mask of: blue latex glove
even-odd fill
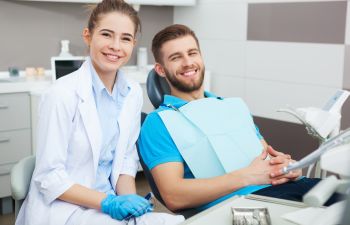
[[[105,213],[110,215],[113,218],[118,220],[122,220],[128,217],[132,216],[137,217],[142,215],[149,211],[151,211],[152,207],[148,201],[144,198],[140,196],[133,194],[129,195],[123,195],[119,196],[113,195],[109,195],[104,199],[102,200],[101,205],[101,211]]]

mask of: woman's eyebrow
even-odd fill
[[[108,29],[104,28],[105,29],[101,29],[100,32],[105,32],[116,33],[112,30]],[[122,33],[123,36],[128,36],[132,38],[134,38],[134,36],[130,33]]]
[[[132,34],[128,33],[122,33],[122,35],[132,37],[130,38],[134,38],[134,36]]]
[[[109,29],[101,29],[100,32],[107,32],[114,33],[114,31]]]

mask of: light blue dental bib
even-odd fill
[[[245,103],[239,98],[228,98],[224,99],[210,98],[203,98],[203,99],[192,101],[176,110],[166,110],[159,112],[161,118],[182,156],[188,165],[195,178],[208,178],[222,175],[247,166],[262,152],[263,147],[259,139],[256,134],[256,129],[249,110]],[[176,108],[169,105],[168,107]]]

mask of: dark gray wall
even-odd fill
[[[314,150],[318,147],[318,141],[307,134],[307,132],[304,126],[300,124],[291,123],[277,120],[259,117],[254,117],[254,121],[259,128],[261,133],[266,141],[277,150],[287,153],[291,154],[294,159],[298,160],[302,158]]]
[[[86,26],[89,12],[84,4],[74,3],[33,2],[9,1],[0,1],[0,71],[5,71],[10,66],[17,66],[22,70],[26,67],[30,66],[39,67],[50,69],[50,57],[59,55],[60,49],[60,40],[65,39],[70,39],[70,51],[75,55],[86,55],[87,49],[81,37],[82,30]],[[140,13],[142,24],[142,34],[138,39],[138,45],[150,48],[150,43],[155,33],[165,26],[173,23],[173,7],[145,6],[141,6]],[[129,64],[136,64],[136,55],[134,55]],[[153,63],[153,58],[149,52],[149,61]]]
[[[344,72],[343,87],[346,89],[350,90],[350,45],[345,45],[345,49],[344,66]]]
[[[345,129],[350,128],[350,97],[349,97],[344,104],[342,108],[342,118],[341,129]],[[350,91],[350,89],[346,89],[349,91]]]
[[[345,46],[344,68],[343,87],[343,89],[350,91],[350,45],[345,45]],[[350,97],[349,97],[342,107],[342,129],[345,129],[350,127]]]
[[[249,4],[248,11],[248,27],[247,36],[248,40],[280,41],[295,42],[329,43],[344,44],[345,37],[346,17],[346,1],[330,1],[328,2],[303,2],[281,3]]]

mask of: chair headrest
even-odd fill
[[[170,88],[166,80],[162,77],[158,75],[154,69],[152,69],[149,73],[147,79],[146,85],[147,89],[147,93],[150,100],[152,104],[155,108],[157,108],[163,103],[164,95],[166,94],[170,94]]]

